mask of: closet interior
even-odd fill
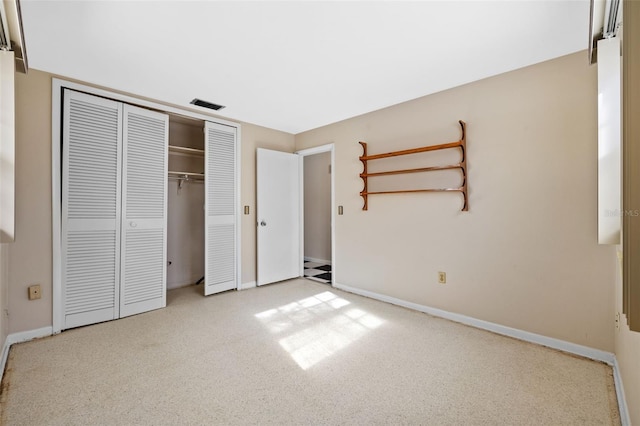
[[[204,252],[205,240],[205,216],[204,205],[205,201],[204,168],[204,122],[176,115],[169,115],[169,121],[167,226],[167,290],[201,283],[205,274]]]

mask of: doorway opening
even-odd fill
[[[333,251],[334,244],[333,221],[333,180],[332,176],[333,158],[333,144],[297,152],[301,157],[302,168],[301,177],[301,216],[302,230],[301,234],[302,274],[305,278],[331,285],[335,282],[335,269]]]
[[[166,289],[171,290],[203,282],[205,274],[205,226],[204,153],[204,132],[205,122],[180,115],[169,114],[168,186],[167,197],[167,268]]]

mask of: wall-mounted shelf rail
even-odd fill
[[[363,210],[368,210],[368,196],[380,194],[403,193],[432,192],[460,192],[463,196],[463,204],[462,211],[468,211],[468,180],[466,160],[466,123],[460,119],[459,123],[461,127],[461,140],[448,143],[390,152],[382,154],[368,155],[366,142],[359,142],[363,148],[363,155],[358,158],[363,164],[363,171],[360,175],[364,183],[363,189],[360,193],[364,201]],[[368,191],[368,178],[393,175],[447,170],[458,169],[462,172],[462,183],[460,187],[435,189],[410,189],[386,191]],[[459,163],[447,165],[419,168],[403,169],[369,173],[367,166],[368,161],[440,150],[451,149],[460,147],[461,153],[461,159]]]
[[[193,156],[204,156],[204,150],[180,146],[172,145],[168,146],[170,154],[171,153],[176,153]]]

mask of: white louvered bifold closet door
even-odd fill
[[[119,284],[121,197],[121,140],[122,136],[121,119],[122,104],[112,101],[72,91],[66,89],[63,94],[62,211],[62,283],[64,320],[63,329],[110,320],[118,317]]]
[[[205,126],[205,279],[204,291],[208,295],[237,288],[236,217],[236,156],[237,128],[206,121]]]
[[[120,317],[132,315],[166,306],[166,246],[167,224],[167,169],[168,137],[168,115],[128,105],[124,105],[123,142],[123,197],[120,311]]]

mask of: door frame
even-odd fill
[[[335,248],[336,244],[335,239],[335,218],[336,214],[335,201],[335,143],[330,143],[311,148],[300,150],[295,152],[299,157],[300,165],[299,169],[300,191],[300,263],[299,271],[300,277],[304,277],[304,157],[326,152],[330,152],[330,164],[331,172],[330,174],[331,184],[331,256],[332,278],[331,283],[332,287],[336,287],[336,261]]]
[[[52,121],[51,125],[52,137],[51,149],[52,159],[52,300],[52,333],[57,334],[61,332],[64,321],[62,286],[62,235],[61,231],[62,215],[62,164],[61,160],[62,112],[62,89],[69,89],[100,97],[106,98],[136,106],[175,115],[179,115],[229,126],[237,128],[236,151],[236,220],[239,226],[236,227],[236,289],[241,289],[241,272],[242,268],[241,247],[241,167],[241,124],[225,120],[214,116],[176,107],[115,92],[57,78],[52,78]]]

